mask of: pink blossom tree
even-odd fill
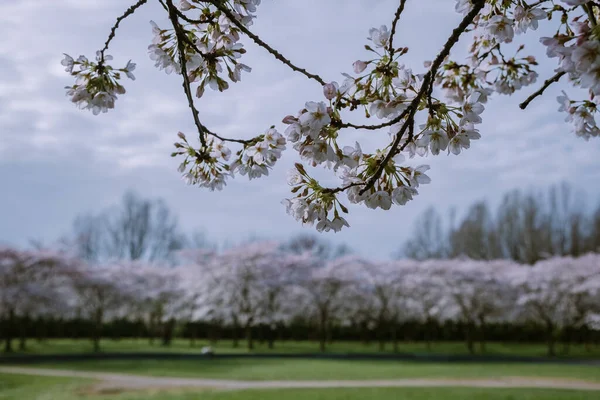
[[[18,331],[20,339],[19,346],[20,350],[25,350],[27,324],[32,316],[39,314],[55,313],[64,306],[66,300],[62,288],[64,284],[64,278],[69,275],[72,267],[73,261],[61,254],[45,250],[33,251],[24,251],[8,248],[0,248],[0,315],[6,320],[5,345],[4,352],[13,352],[12,341]]]

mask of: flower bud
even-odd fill
[[[338,86],[336,82],[330,82],[332,83],[328,83],[323,86],[323,91],[324,95],[327,100],[331,100],[336,97],[337,93]]]
[[[287,116],[283,118],[282,122],[285,124],[291,124],[298,121],[299,120],[295,117],[291,115],[287,115]]]
[[[182,11],[187,11],[191,9],[192,7],[192,5],[186,0],[181,0],[179,5],[179,9]]]
[[[363,72],[366,68],[368,64],[366,62],[359,60],[358,60],[353,63],[354,72],[357,74],[359,74]]]

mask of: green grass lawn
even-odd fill
[[[181,352],[189,353],[200,352],[202,347],[209,344],[205,341],[197,341],[195,346],[191,347],[188,340],[175,340],[170,346],[166,347],[159,344],[150,345],[147,339],[128,339],[118,340],[106,339],[101,342],[102,351],[109,352]],[[88,340],[62,340],[35,341],[29,339],[27,353],[52,354],[50,353],[83,353],[92,351],[92,343]],[[497,355],[546,356],[546,348],[544,344],[536,343],[508,343],[492,342],[486,344],[486,354]],[[468,354],[466,347],[463,342],[434,342],[429,350],[423,342],[413,343],[400,343],[399,352],[426,354]],[[265,343],[256,342],[256,346],[253,352],[281,352],[285,353],[318,352],[318,343],[306,341],[277,341],[273,350],[269,349]],[[378,345],[375,341],[368,344],[347,341],[349,342],[335,342],[328,346],[327,352],[334,353],[355,353],[366,352],[375,353],[379,352]],[[600,358],[600,346],[593,346],[589,348],[579,345],[570,345],[568,354],[559,354],[559,357],[575,357]],[[218,342],[214,348],[217,353],[248,353],[244,341],[240,341],[239,347],[234,348],[231,340]],[[391,343],[386,343],[385,352],[392,353]],[[562,350],[559,345],[558,351]]]
[[[420,388],[302,389],[281,389],[241,391],[188,391],[178,390],[166,392],[153,392],[99,393],[91,391],[89,381],[80,381],[64,378],[35,377],[0,374],[0,399],[5,400],[167,400],[336,400],[377,400],[381,399],[424,400],[461,400],[465,399],[476,400],[591,400],[600,399],[600,392],[565,390],[523,389]]]
[[[490,378],[514,376],[568,378],[595,381],[600,381],[600,368],[595,366],[548,364],[527,364],[523,363],[505,364],[489,363],[485,364],[469,363],[438,363],[393,361],[387,360],[377,361],[283,359],[214,359],[208,360],[103,360],[34,364],[35,367],[111,372],[158,376],[190,377],[245,380],[328,380],[341,379],[346,380],[412,378]]]

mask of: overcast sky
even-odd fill
[[[168,23],[157,1],[152,1],[123,23],[110,51],[118,68],[131,59],[137,63],[136,82],[125,82],[128,93],[117,101],[116,109],[99,117],[78,109],[64,96],[64,87],[73,83],[60,64],[62,53],[91,56],[102,46],[115,19],[129,4],[124,0],[23,0],[0,3],[0,196],[0,242],[24,245],[32,238],[50,241],[69,231],[74,216],[115,204],[129,187],[146,196],[163,198],[178,215],[184,229],[204,229],[215,242],[242,240],[251,235],[278,239],[301,231],[312,232],[313,228],[301,226],[286,214],[280,201],[290,193],[284,177],[298,155],[289,150],[268,178],[250,182],[239,176],[221,193],[186,186],[176,171],[177,161],[169,157],[177,131],[193,133],[194,129],[178,77],[156,70],[146,51],[152,37],[149,19],[165,27]],[[504,192],[514,188],[544,187],[564,180],[585,191],[592,204],[600,199],[600,140],[586,142],[574,136],[557,111],[556,95],[563,86],[551,87],[544,98],[536,100],[525,113],[516,106],[548,76],[552,75],[554,60],[540,67],[541,82],[511,97],[496,97],[488,104],[481,127],[482,138],[461,156],[443,155],[430,159],[432,184],[420,188],[420,195],[409,205],[386,211],[351,206],[350,229],[338,234],[322,234],[332,241],[345,242],[361,253],[386,259],[410,234],[415,217],[431,204],[444,213],[451,205],[462,209],[475,200],[485,199],[495,206]],[[350,72],[352,61],[369,56],[363,48],[369,27],[390,24],[398,0],[263,0],[253,30],[292,60],[330,80],[342,81],[341,72]],[[274,124],[283,132],[282,116],[296,113],[307,100],[322,100],[321,88],[285,67],[266,52],[246,41],[248,51],[243,60],[254,70],[222,95],[210,92],[197,103],[206,125],[228,137],[251,137]],[[418,72],[422,72],[422,61],[433,58],[459,18],[451,0],[409,1],[395,42],[411,48],[404,62]],[[368,152],[387,139],[386,132],[348,132],[343,140],[351,143],[358,138]],[[535,33],[527,42],[529,52],[544,58]],[[468,42],[462,41],[454,54],[463,54]]]

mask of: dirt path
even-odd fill
[[[0,367],[0,373],[20,374],[42,376],[93,379],[98,381],[96,388],[101,389],[156,389],[190,388],[239,389],[295,388],[390,387],[446,387],[521,388],[543,388],[589,390],[600,390],[600,384],[581,380],[545,378],[510,377],[491,379],[408,379],[351,381],[347,380],[305,381],[247,381],[168,377],[156,377],[111,373],[90,372],[22,367]]]

